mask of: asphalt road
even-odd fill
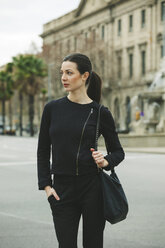
[[[0,136],[0,248],[56,248],[58,247],[53,227],[51,212],[44,191],[38,191],[37,180],[36,160],[37,138],[32,138],[8,137]],[[113,225],[107,223],[105,231],[104,244],[104,248],[165,248],[165,155],[138,153],[126,153],[126,159],[115,169],[125,190],[129,203],[129,211],[128,218],[123,222]],[[82,228],[80,223],[78,239],[79,248],[81,248],[82,234]]]

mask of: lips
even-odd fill
[[[64,84],[64,88],[65,87],[69,86],[69,84]]]

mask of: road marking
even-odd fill
[[[40,221],[28,218],[15,215],[10,213],[0,212],[0,216],[1,215],[14,218],[19,219],[24,221],[25,220],[26,221],[33,222],[41,224],[50,225],[51,226],[54,224],[49,222],[44,221]]]
[[[20,161],[18,162],[6,162],[0,163],[0,166],[7,166],[20,165],[32,165],[36,164],[36,161],[29,161],[25,162],[27,161],[21,161],[23,162]]]

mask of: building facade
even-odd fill
[[[159,69],[160,63],[165,54],[165,47],[163,43],[164,38],[163,33],[163,24],[165,20],[165,0],[81,0],[78,8],[59,18],[51,21],[43,26],[43,32],[41,36],[43,39],[43,56],[48,66],[48,99],[55,99],[64,95],[65,91],[62,86],[60,78],[60,68],[62,60],[67,54],[74,52],[79,52],[84,53],[90,57],[93,65],[93,70],[97,72],[101,76],[103,81],[102,98],[102,104],[107,105],[111,110],[115,119],[117,129],[122,132],[128,132],[132,123],[138,119],[137,111],[140,111],[141,115],[145,115],[144,110],[143,92],[147,91],[154,79],[156,73]]]

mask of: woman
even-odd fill
[[[82,54],[77,53],[66,56],[63,61],[61,68],[61,81],[68,95],[59,99],[47,103],[43,112],[39,136],[37,156],[38,158],[38,181],[40,190],[45,190],[49,201],[52,212],[56,234],[60,248],[77,248],[77,236],[80,217],[82,216],[83,228],[83,248],[103,248],[103,234],[105,223],[103,212],[103,207],[102,194],[99,175],[99,167],[110,171],[124,159],[124,152],[120,144],[115,128],[112,116],[108,108],[103,106],[101,109],[99,135],[102,134],[105,140],[108,153],[105,157],[100,151],[94,151],[96,126],[99,103],[101,95],[101,79],[96,73],[92,71],[92,66],[88,57]],[[52,164],[50,169],[50,154],[52,150]]]

